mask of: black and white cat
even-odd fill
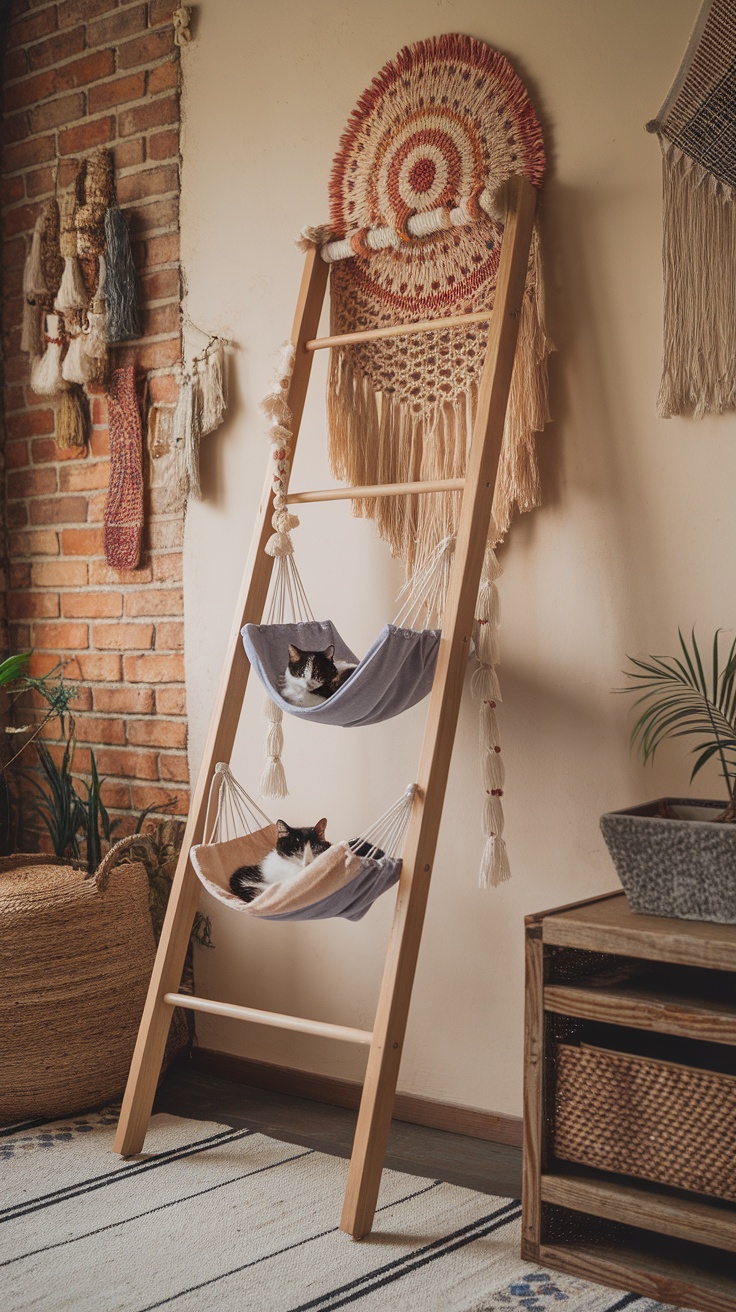
[[[355,670],[357,664],[334,659],[334,644],[321,651],[305,651],[289,643],[287,667],[281,681],[283,697],[296,706],[309,707],[319,705],[336,692]]]
[[[313,827],[292,828],[281,820],[277,821],[278,836],[276,847],[266,855],[259,864],[239,867],[230,878],[230,890],[245,902],[250,902],[267,886],[295,876],[331,845],[325,837],[327,819],[323,818]]]

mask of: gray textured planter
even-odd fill
[[[602,815],[600,822],[602,832],[632,910],[639,913],[736,924],[736,824],[713,822],[725,809],[725,802],[664,798],[644,805]],[[657,813],[663,805],[683,818],[677,819],[661,818]]]

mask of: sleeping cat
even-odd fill
[[[305,651],[289,643],[287,667],[281,681],[283,697],[293,704],[302,707],[312,707],[320,704],[338,690],[355,670],[357,664],[334,659],[334,644],[321,651]]]
[[[331,845],[325,837],[327,820],[323,817],[314,827],[292,828],[281,820],[277,821],[278,836],[276,847],[266,855],[258,865],[242,866],[234,872],[230,879],[230,890],[245,902],[250,902],[268,885],[293,877]]]

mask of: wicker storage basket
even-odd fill
[[[555,1156],[603,1170],[624,1174],[730,1200],[736,1200],[736,1077],[583,1045],[577,1047],[561,1044],[557,1049],[557,1087],[553,1141]]]
[[[0,1122],[59,1116],[100,1104],[120,1092],[125,1084],[155,954],[148,900],[148,878],[142,864],[112,865],[117,852],[113,848],[91,879],[81,869],[31,854],[0,859]]]

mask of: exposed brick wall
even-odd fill
[[[20,353],[22,270],[35,220],[43,201],[53,194],[55,163],[59,158],[59,190],[69,184],[74,159],[104,145],[114,148],[118,200],[128,217],[143,294],[145,335],[141,343],[115,348],[114,363],[135,362],[148,373],[151,400],[172,401],[177,396],[173,367],[180,361],[179,176],[179,59],[173,40],[172,0],[58,0],[11,0],[6,9],[2,127],[2,193],[3,331],[9,643],[12,650],[34,649],[33,668],[45,672],[61,658],[68,661],[67,676],[81,686],[76,705],[79,771],[89,769],[89,745],[94,747],[109,807],[129,825],[129,814],[173,798],[175,811],[186,812],[188,801],[182,612],[182,515],[162,514],[148,492],[141,568],[125,573],[108,568],[104,558],[102,525],[109,474],[109,446],[104,395],[93,397],[90,451],[62,450],[56,444],[54,407],[30,391],[28,357]]]

